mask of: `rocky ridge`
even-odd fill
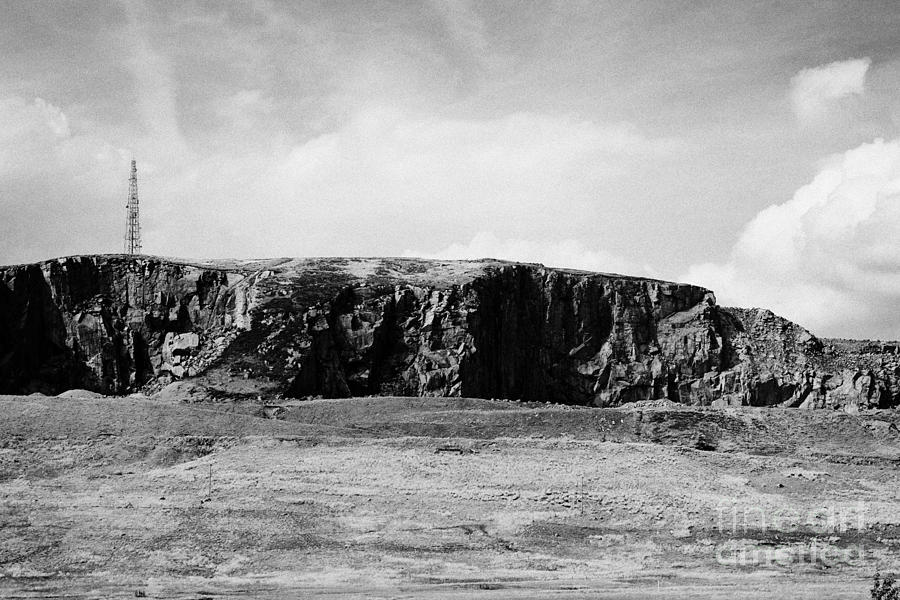
[[[857,409],[894,407],[899,401],[897,345],[825,340],[766,310],[719,307],[711,291],[686,284],[497,261],[430,261],[415,259],[295,259],[189,262],[143,256],[104,255],[74,257],[0,268],[0,393],[56,393],[76,387],[117,395],[185,379],[222,394],[346,397],[371,395],[452,396],[520,399],[592,406],[612,406],[659,399],[694,405],[738,405]]]

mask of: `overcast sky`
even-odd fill
[[[63,255],[121,251],[130,158],[138,161],[145,252],[190,258],[349,255],[489,256],[690,281],[714,288],[721,303],[769,307],[823,335],[900,337],[900,34],[900,2],[643,1],[445,1],[49,2],[0,0],[0,263],[24,262]]]

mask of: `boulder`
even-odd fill
[[[165,336],[161,350],[161,360],[165,363],[172,365],[177,365],[181,363],[184,357],[188,356],[197,351],[200,346],[200,339],[198,334],[191,332],[177,334],[169,331]]]

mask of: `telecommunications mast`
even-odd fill
[[[136,161],[132,159],[129,191],[129,195],[127,205],[126,230],[125,241],[125,254],[141,254],[141,240],[139,216],[139,208],[137,178]]]

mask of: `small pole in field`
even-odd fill
[[[582,474],[581,479],[581,494],[580,503],[581,515],[583,518],[584,514],[585,492],[586,494],[584,477]]]

